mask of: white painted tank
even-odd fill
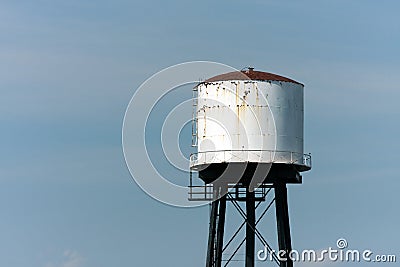
[[[242,162],[269,163],[282,163],[296,165],[300,171],[308,170],[311,166],[311,157],[303,154],[303,92],[304,88],[303,84],[281,76],[265,72],[255,71],[251,68],[245,71],[228,73],[213,77],[196,86],[197,96],[195,100],[195,130],[194,134],[197,140],[198,153],[191,156],[191,169],[196,170],[213,163],[238,163]]]

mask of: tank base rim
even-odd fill
[[[300,184],[302,183],[302,177],[299,173],[310,169],[312,168],[301,168],[297,165],[293,164],[277,163],[271,163],[241,162],[239,163],[233,162],[227,163],[217,163],[205,164],[192,167],[190,171],[198,171],[200,180],[201,179],[207,184],[226,184],[239,183],[243,184],[258,183],[274,183],[278,182]],[[308,167],[306,166],[299,166],[302,167]]]

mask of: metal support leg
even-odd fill
[[[248,267],[254,267],[255,263],[255,208],[255,195],[254,191],[250,192],[248,187],[246,190],[246,211],[247,215],[246,234],[246,255],[245,266]]]
[[[212,202],[211,207],[210,219],[209,232],[208,247],[207,254],[206,267],[213,267],[214,265],[214,245],[215,241],[216,225],[217,214],[218,208],[218,204],[219,200],[216,200]]]
[[[275,195],[276,211],[277,227],[278,235],[279,251],[285,251],[286,253],[285,257],[282,257],[284,255],[280,255],[281,257],[286,259],[286,260],[280,262],[280,267],[293,267],[293,261],[288,257],[288,253],[292,250],[291,243],[290,229],[289,220],[288,206],[287,199],[287,189],[285,183],[275,183]]]
[[[226,195],[225,195],[219,200],[218,221],[217,233],[216,250],[216,256],[215,254],[216,262],[216,267],[221,267],[222,261],[223,240],[224,234],[225,221],[226,205]]]

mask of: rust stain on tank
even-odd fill
[[[238,83],[236,83],[236,87],[235,96],[236,102],[237,114],[236,112],[237,120],[237,143],[240,143],[240,137],[239,132],[240,134],[240,128],[241,122],[240,117],[241,113],[240,112],[239,95],[239,88],[240,84]]]
[[[236,83],[235,95],[236,103],[237,107],[239,104],[239,83]]]
[[[237,115],[236,113],[238,121],[239,122],[240,120],[239,115],[240,115],[239,94],[239,83],[236,83],[235,100],[236,98]]]
[[[207,126],[206,128],[207,123],[205,122],[207,122],[206,115],[205,106],[203,111],[204,113],[204,117],[203,121],[204,119],[203,137],[204,139],[206,136],[206,132]]]

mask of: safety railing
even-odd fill
[[[216,194],[214,190],[214,184],[204,184],[206,185],[189,186],[189,195],[188,199],[191,201],[206,201],[215,200]],[[227,190],[226,194],[229,194],[231,199],[239,201],[246,201],[246,186],[239,184],[227,184],[226,186]],[[254,189],[254,199],[257,201],[264,201],[266,196],[271,190],[272,185],[266,185],[264,184]]]
[[[299,165],[311,168],[311,154],[303,154],[295,152],[289,151],[263,150],[219,150],[217,151],[210,151],[194,153],[190,155],[190,167],[198,166],[200,165],[216,163],[237,162],[251,162],[274,163],[282,163]]]

